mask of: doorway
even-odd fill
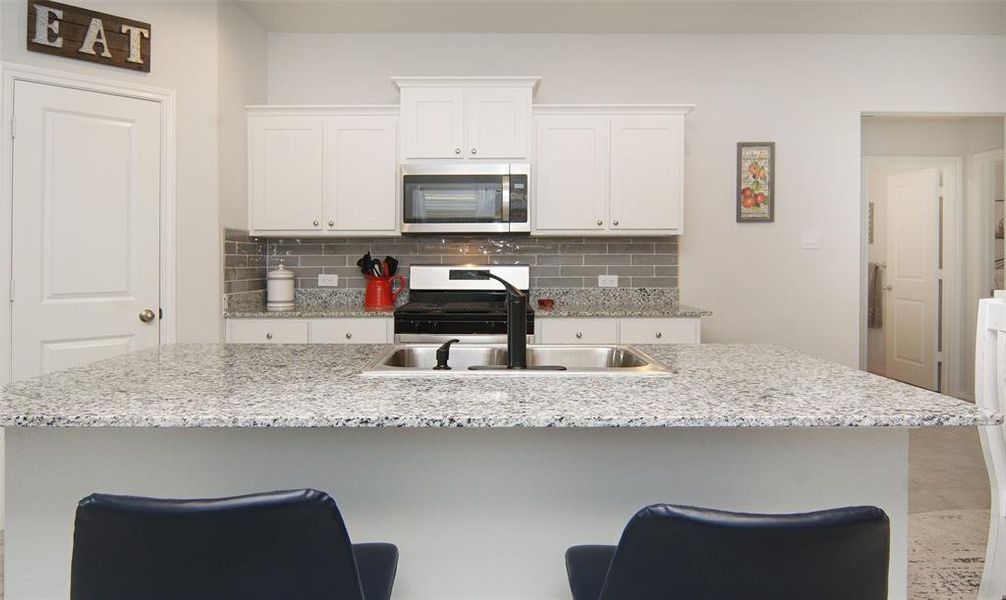
[[[3,66],[3,111],[11,130],[3,146],[1,212],[11,216],[3,233],[0,273],[10,280],[9,301],[4,309],[0,380],[23,379],[174,340],[173,320],[163,319],[165,309],[173,309],[173,206],[174,174],[173,95],[169,92],[36,68]]]
[[[995,283],[994,202],[981,197],[995,195],[997,171],[1002,176],[1003,117],[940,116],[936,117],[887,115],[862,118],[863,274],[863,368],[874,373],[960,398],[973,399],[973,349],[977,299],[987,296]]]

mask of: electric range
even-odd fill
[[[395,343],[436,343],[458,338],[464,343],[506,343],[507,322],[506,293],[502,284],[493,280],[451,279],[451,270],[485,270],[505,279],[520,290],[527,292],[529,288],[529,267],[525,265],[411,265],[409,279],[409,302],[397,308],[394,313]],[[534,311],[529,307],[527,311],[527,330],[529,339],[534,335]]]

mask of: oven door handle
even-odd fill
[[[503,223],[509,224],[510,220],[510,176],[508,174],[502,176],[502,200],[501,215]]]

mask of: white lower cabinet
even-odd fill
[[[597,319],[589,318],[585,319],[567,318],[547,318],[536,321],[537,341],[543,344],[613,344],[618,342],[618,321],[613,319]]]
[[[227,342],[232,343],[308,343],[308,324],[307,320],[285,319],[228,319],[227,324]]]
[[[624,344],[672,344],[699,343],[701,339],[700,328],[700,318],[632,318],[630,319],[621,319],[619,325],[619,341]]]
[[[367,318],[330,319],[310,321],[309,343],[346,344],[378,344],[389,343],[392,338],[393,320],[385,318]]]
[[[676,344],[699,343],[701,339],[701,322],[699,318],[629,318],[617,319],[595,318],[544,318],[536,321],[536,341],[542,344]]]
[[[393,320],[389,318],[370,318],[316,319],[228,319],[226,323],[227,343],[277,343],[348,344],[389,343],[392,339]]]

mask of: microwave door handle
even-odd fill
[[[505,174],[502,178],[502,202],[501,219],[503,223],[510,223],[510,176]]]

